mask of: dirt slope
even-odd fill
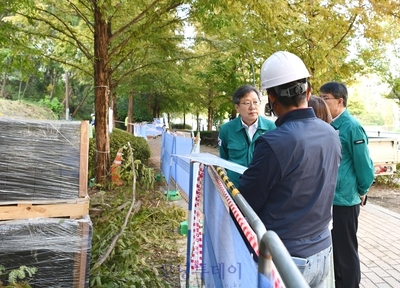
[[[49,109],[45,107],[35,104],[30,103],[23,101],[13,101],[5,99],[0,99],[0,117],[15,118],[33,119],[40,120],[44,120],[57,119],[56,115]]]

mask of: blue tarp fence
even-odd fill
[[[204,219],[203,260],[203,277],[207,287],[257,287],[257,266],[250,254],[232,219],[212,181],[209,174],[206,169],[204,176],[203,206],[205,218]]]
[[[187,281],[194,277],[203,279],[206,287],[257,287],[258,279],[257,265],[252,258],[229,213],[206,169],[204,169],[204,178],[202,206],[204,236],[201,240],[200,247],[202,247],[201,264],[195,268],[191,262],[191,258],[200,256],[195,254],[200,252],[194,250],[196,235],[192,234],[194,223],[200,219],[195,219],[196,201],[193,196],[196,189],[196,179],[199,169],[199,163],[205,163],[209,165],[218,165],[241,173],[246,169],[242,166],[224,160],[214,155],[206,153],[191,153],[195,140],[168,133],[162,133],[161,170],[168,184],[171,178],[180,186],[181,192],[187,194],[189,201],[188,205],[189,217],[187,259],[186,267]],[[259,277],[266,280],[265,288],[271,286],[265,277]],[[200,152],[201,147],[195,151]],[[190,269],[191,264],[194,269]]]
[[[147,122],[128,124],[133,126],[133,134],[138,137],[142,137],[146,139],[148,138],[146,137],[154,137],[161,136],[165,126],[164,123],[163,118],[154,118],[154,119],[152,123]]]

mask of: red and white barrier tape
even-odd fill
[[[252,248],[253,248],[257,255],[259,255],[259,249],[257,239],[257,237],[255,233],[252,229],[249,224],[245,219],[243,215],[228,193],[222,181],[215,171],[211,170],[215,181],[216,187],[221,196],[225,199],[234,216]]]
[[[212,180],[216,187],[219,193],[226,201],[244,234],[249,243],[254,250],[258,257],[259,254],[259,249],[256,235],[252,228],[250,227],[249,223],[245,220],[243,215],[231,197],[228,193],[221,179],[217,173],[214,169],[210,167],[208,171],[212,171],[213,178]],[[270,280],[273,284],[273,288],[286,288],[277,269],[273,262],[271,260],[271,265],[272,265],[271,269]]]
[[[203,191],[204,168],[204,164],[200,162],[199,168],[196,185],[196,190],[194,196],[193,220],[192,237],[192,247],[190,263],[190,274],[195,273],[202,269],[202,239],[203,241],[201,222],[201,215],[200,208],[202,191]]]

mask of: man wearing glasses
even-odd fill
[[[218,140],[220,157],[222,158],[247,167],[252,160],[255,142],[259,136],[268,131],[272,130],[276,127],[274,122],[259,115],[260,95],[258,90],[252,86],[248,85],[244,85],[236,89],[232,98],[235,108],[239,115],[240,116],[224,124],[220,128]],[[240,174],[228,170],[227,175],[237,188],[239,184]]]
[[[363,128],[360,124],[349,112],[346,108],[348,96],[347,89],[344,84],[336,82],[329,82],[320,87],[320,97],[324,99],[330,109],[333,119],[331,125],[337,130],[342,146],[342,159],[339,169],[336,188],[333,203],[333,226],[332,233],[335,279],[335,284],[336,288],[353,288],[358,287],[361,279],[360,264],[358,252],[357,230],[358,228],[358,218],[360,211],[360,206],[365,204],[366,195],[373,182],[374,176],[374,166],[369,154],[368,145],[368,138]]]

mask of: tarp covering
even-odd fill
[[[0,201],[27,200],[68,199],[78,198],[79,190],[81,123],[77,121],[63,121],[57,120],[51,121],[27,120],[0,118],[0,147],[1,151],[0,164]]]

